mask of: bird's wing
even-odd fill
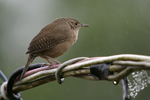
[[[54,30],[56,31],[51,30],[43,31],[41,29],[41,31],[38,35],[34,37],[30,44],[28,48],[28,52],[27,50],[26,54],[31,53],[37,53],[41,51],[50,49],[57,45],[58,44],[64,42],[68,37],[66,33],[68,32],[67,30],[63,29],[59,30]]]

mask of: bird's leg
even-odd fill
[[[48,60],[49,63],[50,61],[48,59],[50,59],[51,60],[55,62],[57,64],[62,64],[60,62],[48,56],[45,57],[49,58],[46,60]]]
[[[52,66],[54,64],[52,62],[45,58],[44,58],[49,64],[46,63],[41,65],[41,67],[46,66]]]
[[[47,64],[46,65],[50,66],[49,67],[49,69],[53,69],[58,67],[58,65],[56,67],[56,64],[59,64],[61,63],[59,62],[58,61],[53,59],[53,58],[46,56],[48,58],[44,58],[46,61],[50,63],[50,65]],[[54,64],[50,61],[48,60],[50,59],[55,62],[57,63],[55,64]],[[44,64],[44,65],[45,65],[45,64]]]
[[[48,63],[53,64],[52,62],[47,59],[45,59]]]

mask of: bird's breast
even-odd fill
[[[73,32],[73,33],[70,39],[70,40],[72,43],[72,45],[77,41],[78,37],[78,31],[77,31]]]

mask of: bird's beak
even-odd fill
[[[89,27],[91,25],[85,24],[81,24],[81,27]]]

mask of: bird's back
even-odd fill
[[[29,45],[28,50],[26,53],[26,54],[31,53],[36,53],[46,50],[51,49],[57,45],[65,41],[66,41],[67,37],[68,39],[69,33],[68,35],[69,30],[64,27],[64,25],[61,25],[60,21],[58,25],[56,21],[55,24],[53,21],[52,23],[46,26],[34,37]],[[63,22],[62,20],[62,24],[66,24]]]

